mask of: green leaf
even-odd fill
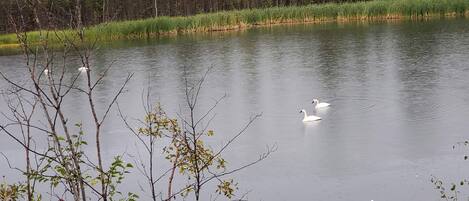
[[[214,131],[212,130],[208,130],[207,135],[208,136],[213,136],[214,135]]]

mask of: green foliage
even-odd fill
[[[116,156],[113,161],[107,172],[105,172],[105,179],[108,190],[108,194],[111,201],[117,195],[122,195],[122,192],[118,191],[117,189],[117,185],[122,183],[122,182],[124,178],[125,174],[130,173],[129,169],[133,168],[133,164],[124,162],[121,156]],[[129,201],[136,200],[139,196],[133,193],[127,193],[127,198],[119,200],[127,200]],[[93,180],[98,181],[102,178],[99,176]]]
[[[137,201],[140,197],[136,194],[129,192],[127,195],[127,197],[119,200],[120,201]]]
[[[233,197],[234,193],[234,191],[238,189],[236,186],[238,185],[234,183],[233,184],[233,179],[228,179],[230,180],[224,180],[220,182],[221,183],[217,185],[217,189],[216,192],[225,196],[230,199]]]
[[[195,181],[201,173],[211,171],[218,171],[223,172],[226,168],[227,161],[218,154],[214,153],[213,149],[206,146],[202,139],[202,136],[210,137],[214,135],[214,131],[210,130],[197,137],[195,145],[187,143],[193,139],[193,138],[183,135],[177,135],[170,146],[164,149],[167,159],[171,162],[177,161],[176,166],[178,169],[180,174],[186,175],[189,181]],[[235,188],[233,184],[233,180],[225,181],[221,181],[216,191],[218,193],[223,194],[230,199],[234,194]],[[194,187],[190,187],[180,195],[187,196],[189,192],[195,191]]]
[[[166,132],[170,133],[169,136],[178,135],[181,131],[180,127],[179,127],[177,119],[173,119],[169,118],[163,110],[160,104],[157,104],[153,111],[147,114],[144,119],[146,126],[138,129],[138,133],[141,135],[154,137],[161,138],[164,133]]]
[[[204,174],[208,174],[209,168],[212,174],[217,174],[214,172],[225,172],[227,161],[221,157],[220,153],[214,153],[213,149],[207,146],[203,141],[205,137],[212,137],[216,133],[212,130],[208,130],[204,132],[197,133],[193,133],[193,130],[181,130],[182,125],[179,125],[178,121],[167,116],[159,104],[152,110],[154,111],[148,113],[144,120],[146,126],[138,129],[140,135],[157,137],[158,138],[165,136],[171,139],[171,143],[163,148],[163,150],[165,157],[178,171],[178,173],[187,177],[189,181],[200,181],[204,178],[199,177]],[[229,198],[233,196],[236,189],[236,185],[232,179],[230,180],[219,180],[220,182],[217,188],[216,192],[224,195]],[[200,186],[194,185],[189,185],[179,194],[184,197],[193,192],[197,191]]]
[[[195,15],[186,17],[161,17],[142,20],[127,21],[106,23],[87,28],[85,37],[90,41],[110,41],[118,39],[125,39],[154,37],[160,34],[165,34],[186,32],[209,31],[235,29],[245,26],[264,24],[311,21],[359,19],[366,19],[376,17],[386,18],[391,17],[407,17],[414,18],[419,17],[453,15],[467,15],[469,8],[469,0],[376,0],[372,1],[343,3],[337,3],[315,4],[303,6],[279,7],[237,10]],[[7,34],[5,35],[0,35],[0,49],[11,48],[18,48],[16,34]],[[32,32],[28,32],[28,40],[33,44],[38,44],[41,40],[41,34],[37,31]],[[76,37],[73,31],[67,30],[58,33],[61,38],[65,36],[72,39]],[[60,43],[59,39],[52,37],[48,39],[50,44]]]
[[[449,191],[446,189],[444,184],[443,181],[433,176],[431,179],[432,184],[434,184],[435,188],[439,193],[440,194],[440,198],[446,200],[457,201],[459,192],[457,189],[458,184],[453,183],[450,184],[450,188]],[[461,186],[468,183],[466,180],[464,180],[459,183],[460,187]]]
[[[122,158],[122,156],[115,156],[108,170],[104,171],[104,174],[100,174],[102,171],[95,168],[94,171],[89,170],[80,173],[76,168],[69,169],[74,166],[72,164],[74,159],[78,159],[80,164],[84,166],[88,166],[85,161],[85,154],[82,150],[89,144],[83,139],[84,135],[85,135],[82,128],[82,124],[74,124],[79,130],[77,134],[72,136],[71,143],[75,152],[68,146],[54,147],[49,148],[49,151],[57,153],[61,152],[66,155],[63,161],[57,161],[44,156],[39,160],[47,162],[40,168],[36,170],[31,170],[28,176],[32,179],[40,183],[47,183],[51,185],[51,187],[56,188],[63,184],[75,180],[79,180],[81,176],[83,180],[93,186],[96,186],[103,179],[105,182],[106,192],[109,200],[116,200],[115,197],[124,197],[117,200],[124,201],[134,201],[139,198],[137,194],[129,192],[125,197],[123,193],[118,190],[117,186],[122,183],[125,175],[133,168],[133,164],[125,162]],[[66,141],[65,137],[57,137],[59,141]],[[37,200],[41,200],[39,196]],[[1,198],[0,201],[4,201]]]
[[[18,200],[23,197],[26,192],[26,186],[23,184],[7,184],[5,181],[0,184],[0,201],[14,201]]]
[[[450,183],[450,185],[449,186],[444,184],[444,181],[432,175],[431,182],[439,193],[441,199],[446,200],[456,201],[458,200],[458,196],[460,193],[459,188],[465,185],[469,185],[469,180],[467,179],[460,179],[460,181],[455,183]],[[465,148],[469,147],[469,140],[464,140],[466,141],[455,143],[457,144],[453,145],[453,149],[456,149],[456,147],[465,147]],[[468,160],[468,155],[464,155],[464,160]]]

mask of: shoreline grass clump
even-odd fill
[[[165,16],[141,20],[114,22],[96,25],[85,29],[86,38],[88,38],[92,41],[109,41],[123,39],[146,38],[150,38],[162,35],[166,35],[191,32],[203,32],[233,30],[256,26],[290,23],[308,23],[332,21],[365,20],[410,19],[431,17],[435,16],[439,17],[454,16],[467,16],[469,13],[469,0],[375,0],[371,1],[344,3],[337,3],[315,4],[304,6],[278,7],[251,9],[202,14],[184,17],[169,17]],[[17,45],[16,34],[0,35],[0,49],[10,47]],[[40,31],[28,32],[28,40],[32,43],[39,43],[40,39]],[[67,30],[61,31],[59,35],[66,36],[70,38],[74,38],[73,32]],[[54,43],[53,39],[50,43]]]

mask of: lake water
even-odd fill
[[[439,195],[430,181],[432,174],[450,183],[469,176],[468,163],[463,160],[463,154],[469,150],[459,147],[452,149],[452,145],[469,137],[469,20],[463,19],[406,22],[365,23],[280,26],[252,29],[237,32],[189,35],[152,41],[123,42],[100,48],[93,57],[96,75],[110,62],[115,61],[113,70],[96,92],[98,103],[103,104],[109,101],[129,71],[136,74],[119,102],[128,117],[141,118],[143,114],[141,94],[150,85],[155,102],[160,101],[168,113],[174,116],[184,102],[184,67],[194,79],[205,72],[208,67],[213,66],[201,95],[201,108],[207,108],[217,98],[227,93],[227,98],[215,109],[216,117],[211,124],[217,135],[210,142],[215,149],[236,133],[252,115],[262,112],[262,116],[224,155],[232,168],[256,159],[268,145],[277,145],[277,151],[264,161],[232,176],[239,184],[238,196],[248,192],[249,200],[285,201],[332,200],[394,201],[399,200],[439,200]],[[114,111],[108,119],[103,136],[105,155],[110,156],[124,152],[136,154],[135,139],[124,127]],[[67,109],[71,114],[70,121],[83,122],[85,126],[92,126],[86,120],[89,116],[85,97],[68,98]],[[311,100],[315,97],[333,104],[330,108],[315,113],[324,119],[314,123],[302,123],[301,108],[313,113]],[[22,79],[21,56],[2,56],[0,60],[0,70],[18,79]],[[17,158],[23,152],[3,133],[0,137],[0,151],[12,158]],[[13,176],[15,172],[9,169],[2,157],[0,161],[0,175]],[[142,178],[136,174],[129,177],[128,188],[138,191],[137,181]],[[7,111],[3,102],[0,111]],[[211,191],[204,191],[207,200]]]

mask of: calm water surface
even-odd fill
[[[416,22],[397,22],[366,24],[337,24],[281,26],[247,30],[239,32],[192,35],[156,41],[124,42],[99,49],[93,58],[96,74],[111,62],[115,61],[113,71],[96,93],[99,103],[103,104],[109,101],[128,72],[134,72],[135,76],[119,103],[129,117],[142,118],[141,98],[142,90],[151,85],[154,100],[160,102],[172,116],[184,103],[184,67],[194,77],[201,76],[210,65],[214,68],[207,81],[202,96],[201,108],[206,108],[217,98],[227,93],[227,97],[216,110],[216,119],[211,123],[217,135],[210,143],[217,148],[244,125],[252,114],[263,113],[262,117],[237,141],[225,155],[231,168],[255,160],[267,145],[278,145],[278,150],[265,161],[235,175],[240,186],[239,195],[249,191],[248,200],[288,201],[317,200],[373,200],[377,201],[414,200],[438,200],[438,194],[429,180],[432,174],[451,182],[468,174],[462,155],[466,150],[460,148],[452,149],[452,145],[467,138],[469,133],[469,21],[464,19]],[[135,139],[123,126],[117,115],[112,113],[103,136],[105,154],[109,156],[124,152],[136,154]],[[324,120],[314,123],[302,123],[301,108],[313,113],[311,100],[314,96],[333,104],[329,109],[316,112]],[[67,109],[73,114],[70,120],[88,125],[88,105],[80,103],[87,100],[81,97],[69,99]],[[20,56],[2,56],[0,60],[0,69],[18,80],[23,78]],[[8,137],[0,135],[0,151],[13,158],[22,153]],[[0,160],[0,175],[15,177],[4,160]],[[129,188],[138,191],[136,182],[141,178],[136,174],[129,177]],[[7,111],[2,102],[0,111]]]

